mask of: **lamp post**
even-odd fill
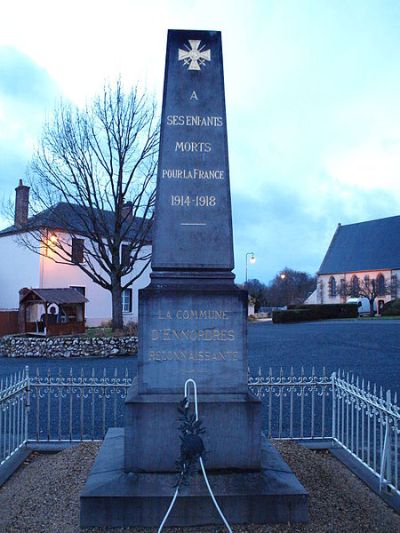
[[[280,278],[284,284],[284,292],[285,302],[286,308],[288,305],[288,288],[287,281],[288,283],[287,277],[287,273],[285,272],[281,272],[280,277]]]
[[[247,272],[248,266],[248,258],[250,255],[250,263],[253,264],[256,262],[256,258],[254,252],[249,252],[247,253],[246,254],[246,260],[245,279],[245,283],[247,286],[248,276],[248,270]]]

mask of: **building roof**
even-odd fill
[[[87,206],[74,205],[64,202],[60,202],[53,207],[45,210],[29,218],[27,224],[21,228],[13,225],[6,228],[0,232],[0,237],[5,235],[35,230],[44,228],[54,230],[63,230],[73,234],[86,235],[93,229],[93,217],[96,217],[104,236],[113,232],[114,217],[114,213],[111,211],[95,209],[91,212]],[[137,217],[132,223],[126,238],[135,239],[140,232],[147,228],[149,221],[145,219]],[[151,244],[151,227],[147,234],[146,239],[147,243]]]
[[[318,274],[327,274],[373,270],[396,269],[400,268],[400,216],[386,218],[346,225],[339,224],[319,270]]]
[[[88,302],[81,292],[73,288],[37,288],[33,289],[29,289],[22,297],[22,301],[28,299],[33,295],[37,297],[42,301],[48,303],[53,303],[58,305],[63,304],[75,304]]]

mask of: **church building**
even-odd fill
[[[399,297],[398,279],[400,275],[400,215],[386,218],[345,225],[338,224],[337,228],[317,274],[318,278],[317,288],[310,303],[344,303],[351,296],[358,297],[358,288],[374,282],[376,288],[377,310],[381,309],[386,302]],[[352,291],[349,295],[349,286]]]

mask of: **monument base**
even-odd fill
[[[249,392],[245,394],[204,394],[199,397],[199,412],[206,431],[202,436],[206,452],[206,461],[209,469],[259,470],[261,462],[261,436],[262,432],[261,401]],[[125,472],[175,472],[180,453],[179,425],[177,407],[182,399],[182,394],[138,394],[137,387],[131,386],[126,401],[125,424]]]
[[[124,468],[124,430],[120,428],[109,429],[80,497],[81,507],[81,527],[126,527],[133,526],[154,527],[159,526],[169,506],[175,490],[176,474],[170,473],[125,473]],[[215,496],[229,523],[233,524],[246,523],[250,524],[307,522],[309,518],[307,506],[308,494],[274,447],[263,437],[262,450],[262,469],[258,472],[207,471],[208,477]],[[208,492],[202,475],[200,473],[190,480],[189,486],[182,487],[166,525],[171,526],[196,526],[222,523]]]

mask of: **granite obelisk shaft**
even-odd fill
[[[154,272],[166,270],[225,271],[230,272],[233,268],[233,247],[226,122],[221,39],[220,32],[171,30],[168,34],[161,129],[161,137],[157,189],[156,214],[153,238],[152,268]]]

